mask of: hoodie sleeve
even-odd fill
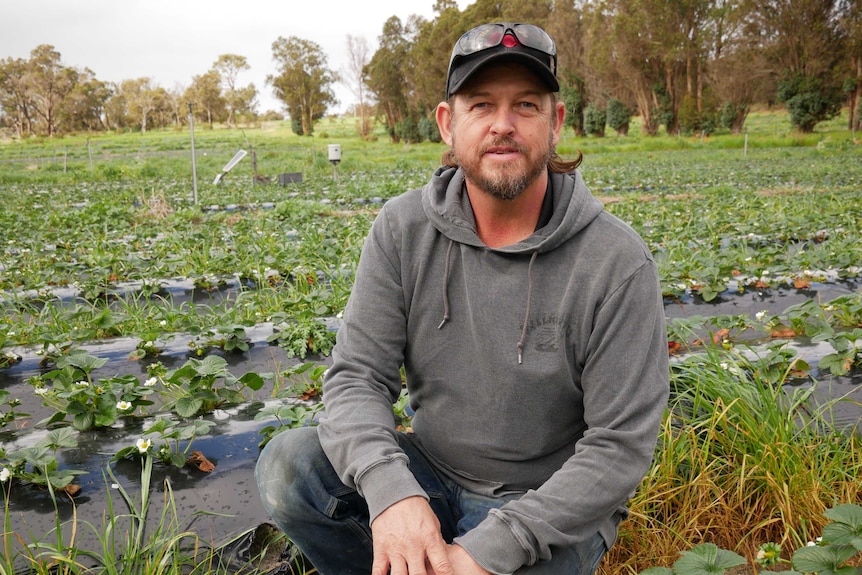
[[[631,276],[609,295],[597,313],[588,342],[587,358],[582,375],[586,432],[578,442],[573,456],[539,488],[493,512],[474,529],[456,540],[486,569],[496,574],[512,573],[522,566],[551,559],[554,546],[565,546],[584,540],[599,531],[610,548],[615,539],[617,523],[627,514],[625,506],[647,471],[655,452],[657,436],[667,402],[669,382],[665,320],[656,266],[646,253],[645,261]]]
[[[406,341],[406,306],[400,279],[399,236],[394,233],[384,205],[365,241],[356,274],[356,279],[344,313],[344,321],[337,334],[337,344],[333,351],[333,365],[328,371],[323,388],[326,416],[318,427],[321,445],[343,482],[356,489],[367,500],[371,520],[393,503],[414,495],[428,497],[407,467],[408,459],[397,443],[393,406],[402,389],[401,369]]]

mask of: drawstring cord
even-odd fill
[[[450,239],[446,255],[443,280],[443,299],[444,313],[443,318],[437,329],[441,329],[450,317],[449,310],[448,287],[448,282],[450,262],[451,253],[454,243],[454,241]]]
[[[522,357],[524,342],[526,335],[529,316],[530,312],[533,283],[532,271],[534,262],[536,259],[538,252],[534,251],[531,257],[528,269],[528,283],[527,302],[524,320],[520,339],[517,344],[518,356],[518,364],[522,364]]]
[[[518,364],[522,364],[522,360],[524,344],[526,337],[528,323],[531,307],[531,303],[533,287],[533,274],[532,276],[533,265],[537,257],[538,252],[534,251],[531,257],[528,268],[528,286],[526,308],[520,339],[517,344]],[[438,330],[442,328],[450,318],[450,314],[448,294],[448,281],[450,269],[451,255],[454,243],[454,241],[450,239],[446,254],[443,281],[443,302],[444,312],[442,320],[438,326]]]

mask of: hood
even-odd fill
[[[495,250],[503,253],[524,254],[544,253],[552,250],[572,237],[585,227],[603,211],[603,204],[592,195],[578,172],[571,174],[549,173],[549,191],[553,196],[553,214],[548,224],[520,242]],[[460,168],[442,167],[436,170],[430,181],[422,190],[422,205],[426,216],[443,235],[454,242],[482,248],[486,247],[477,235],[474,217],[466,190],[464,174]]]

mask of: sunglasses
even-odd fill
[[[503,45],[510,47],[519,45],[541,52],[550,58],[550,68],[556,76],[557,59],[555,43],[551,37],[540,27],[529,24],[507,23],[495,23],[478,26],[462,35],[456,43],[450,59],[450,67],[457,58],[469,56],[481,51]],[[507,36],[516,40],[517,44],[507,44],[512,40],[506,40]]]

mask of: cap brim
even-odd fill
[[[463,58],[449,75],[447,94],[447,99],[453,94],[458,92],[470,78],[474,76],[481,68],[493,62],[504,61],[513,61],[525,64],[544,82],[551,92],[558,92],[560,88],[558,81],[552,70],[548,67],[547,63],[525,51],[518,51],[510,49],[485,51]]]

